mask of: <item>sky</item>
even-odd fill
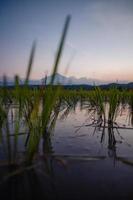
[[[40,79],[45,76],[46,73],[50,74],[51,72],[61,35],[65,19],[68,14],[72,16],[61,59],[58,72],[64,75],[71,76],[93,78],[107,81],[124,80],[133,81],[133,0],[22,0],[0,0],[0,77],[4,74],[10,77],[12,77],[17,74],[21,77],[25,77],[29,57],[32,44],[35,39],[37,42],[37,46],[31,76],[32,79]]]

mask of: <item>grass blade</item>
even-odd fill
[[[25,85],[28,85],[30,75],[33,64],[35,52],[36,46],[36,41],[34,41],[32,46],[30,56],[28,65],[27,70],[25,82]]]
[[[56,57],[54,65],[53,70],[51,81],[51,86],[54,82],[55,77],[58,67],[58,66],[60,59],[61,55],[64,45],[65,40],[69,26],[71,17],[69,14],[66,18],[65,25],[64,23],[64,28],[62,34],[62,35],[59,46],[58,48]]]

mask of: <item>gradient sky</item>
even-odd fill
[[[18,73],[21,77],[25,76],[27,64],[33,40],[37,38],[37,47],[35,56],[35,60],[31,76],[34,79],[39,79],[43,77],[47,71],[50,75],[54,61],[56,51],[60,38],[65,18],[67,14],[71,14],[72,18],[59,68],[59,73],[66,74],[66,68],[69,64],[69,68],[67,72],[67,76],[85,77],[106,80],[126,80],[133,81],[133,0],[15,0],[0,0],[0,76],[6,74],[11,77]]]

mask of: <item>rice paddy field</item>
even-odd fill
[[[77,90],[65,90],[60,86],[49,86],[38,89],[31,89],[27,87],[21,87],[17,84],[14,89],[7,89],[6,87],[1,89],[0,106],[0,175],[0,190],[3,197],[14,199],[22,199],[26,198],[31,199],[35,196],[41,199],[81,199],[81,197],[95,198],[104,197],[112,199],[120,197],[124,199],[128,198],[132,198],[133,171],[133,126],[133,91],[120,91],[116,88],[112,88],[107,91],[96,87],[93,91]]]
[[[54,86],[54,81],[55,75],[58,69],[58,64],[60,59],[70,19],[70,17],[67,17],[57,52],[53,69],[51,82],[49,85],[43,84],[38,89],[29,87],[28,83],[30,75],[36,47],[34,42],[30,56],[24,85],[20,87],[19,80],[19,76],[15,76],[15,83],[12,89],[8,88],[6,77],[3,77],[3,87],[0,88],[0,194],[3,199],[53,199],[97,199],[101,198],[112,199],[133,199],[133,193],[132,187],[133,183],[133,91],[123,90],[113,87],[108,90],[102,90],[95,86],[93,90],[87,91],[82,89],[76,90],[69,90],[65,89],[60,85]]]

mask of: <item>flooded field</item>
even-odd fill
[[[9,124],[8,129],[3,130],[3,134],[1,135],[0,154],[0,177],[1,175],[0,190],[3,198],[18,199],[31,199],[34,197],[41,199],[79,199],[84,198],[99,199],[100,197],[110,199],[114,199],[119,197],[122,199],[132,199],[133,195],[132,189],[133,181],[133,132],[131,124],[129,122],[126,107],[121,115],[116,119],[117,129],[114,125],[114,128],[105,126],[99,126],[92,122],[94,116],[90,118],[87,109],[81,109],[81,107],[78,103],[75,110],[70,110],[67,115],[63,115],[63,112],[60,112],[56,122],[55,128],[52,130],[51,135],[46,141],[44,138],[40,140],[39,148],[35,155],[34,162],[29,167],[23,167],[22,161],[25,156],[27,135],[22,131],[26,129],[23,123],[21,123],[20,135],[15,136],[12,131],[14,129],[13,125],[10,121],[13,117],[12,115],[15,110],[9,113]],[[10,133],[5,132],[9,129]]]

